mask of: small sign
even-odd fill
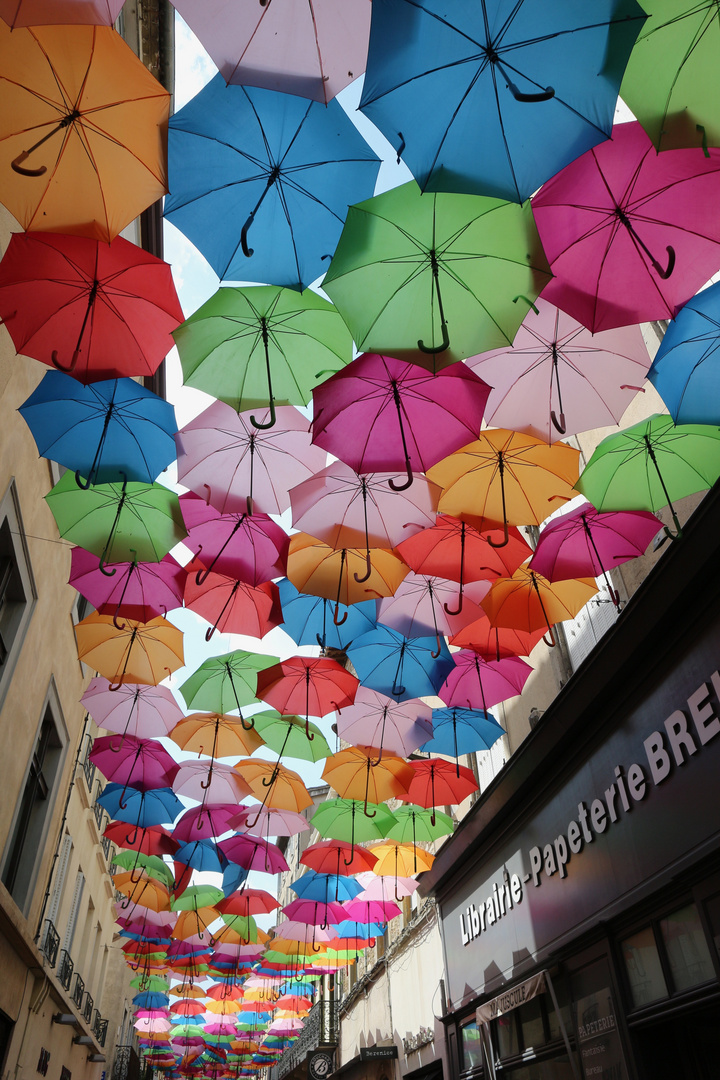
[[[545,973],[541,972],[480,1006],[476,1011],[476,1019],[478,1023],[487,1023],[519,1007],[539,994],[546,991]]]
[[[398,1046],[394,1044],[387,1046],[380,1046],[362,1047],[360,1050],[360,1057],[361,1061],[365,1060],[382,1059],[398,1059]]]
[[[332,1071],[333,1063],[333,1059],[332,1054],[324,1051],[318,1051],[311,1056],[308,1062],[308,1074],[309,1080],[325,1080]]]

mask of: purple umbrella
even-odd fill
[[[206,839],[220,836],[229,831],[238,829],[246,815],[246,808],[233,803],[208,806],[192,807],[182,814],[177,821],[173,831],[174,838],[179,841],[190,842],[201,839]]]
[[[100,558],[79,546],[72,549],[69,584],[76,588],[101,614],[112,615],[117,628],[123,628],[118,619],[121,615],[132,620],[147,622],[158,616],[166,616],[168,611],[182,606],[186,572],[169,553],[159,562],[149,563],[131,562],[116,564],[111,571],[106,567],[100,568]]]
[[[490,581],[478,581],[467,583],[461,588],[460,584],[448,579],[411,573],[402,582],[392,597],[380,599],[377,603],[377,623],[393,628],[409,638],[423,637],[435,634],[439,653],[442,635],[452,636],[463,626],[481,617],[483,611],[479,604],[490,589]],[[461,607],[461,614],[447,615],[448,611],[456,612]],[[462,592],[464,602],[460,605],[459,600]]]
[[[353,704],[344,708],[338,715],[337,724],[338,733],[343,740],[354,745],[368,745],[406,758],[432,735],[431,708],[416,698],[399,702],[377,691],[361,686],[358,690]]]
[[[126,735],[120,739],[114,734],[95,738],[89,757],[107,780],[124,787],[120,797],[121,804],[128,785],[140,793],[170,787],[180,767],[158,742]]]
[[[289,870],[288,865],[279,847],[259,837],[241,834],[220,842],[218,846],[230,861],[248,870],[258,870],[274,874]]]
[[[223,515],[191,492],[180,496],[180,503],[188,534],[185,542],[207,569],[197,574],[197,583],[201,584],[212,570],[254,585],[285,575],[289,539],[288,534],[266,514],[229,513]]]
[[[273,514],[282,514],[290,506],[289,489],[307,479],[326,464],[326,451],[311,444],[308,420],[293,406],[276,407],[276,426],[260,430],[249,421],[252,410],[238,414],[229,404],[217,401],[177,433],[175,437],[178,451],[178,480],[222,513],[263,512]]]
[[[207,758],[199,761],[186,762],[180,766],[173,784],[175,794],[195,799],[206,807],[216,806],[233,802],[238,803],[251,793],[250,787],[232,767],[216,763]]]
[[[359,473],[404,470],[407,476],[405,483],[389,482],[393,490],[403,490],[413,482],[413,471],[424,471],[454,451],[478,437],[490,388],[463,364],[456,364],[434,375],[416,365],[378,354],[363,354],[331,377],[313,392],[313,442],[323,447]]]
[[[110,684],[107,679],[98,676],[93,679],[82,697],[81,702],[97,726],[123,735],[127,734],[145,738],[166,736],[184,715],[168,687],[125,683],[110,691]]]
[[[619,597],[606,574],[609,569],[644,553],[652,539],[663,527],[663,523],[650,512],[642,511],[599,512],[587,501],[550,522],[541,531],[538,546],[528,567],[553,582],[582,577],[603,577],[613,603],[619,609]]]
[[[533,670],[531,666],[518,657],[510,657],[497,661],[486,661],[473,652],[462,650],[453,654],[455,667],[439,690],[438,695],[447,706],[466,707],[485,711],[493,705],[520,694],[527,679]]]

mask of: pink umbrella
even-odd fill
[[[540,237],[554,276],[542,292],[545,299],[563,309],[593,332],[648,320],[673,318],[681,306],[705,284],[720,266],[720,216],[715,212],[720,198],[720,149],[669,150],[658,155],[646,133],[637,122],[614,126],[611,139],[586,152],[546,183],[533,199],[533,211]]]
[[[142,1033],[151,1034],[161,1032],[168,1032],[173,1026],[171,1022],[164,1018],[160,1017],[140,1017],[134,1024],[135,1029]]]
[[[309,822],[302,814],[295,811],[276,808],[260,807],[260,804],[252,803],[244,810],[243,821],[252,819],[253,825],[247,828],[248,835],[261,836],[292,836],[311,829]]]
[[[238,829],[247,815],[246,808],[232,803],[208,806],[192,807],[183,813],[178,819],[173,830],[173,835],[176,840],[187,842],[220,836],[229,831]]]
[[[186,606],[211,623],[211,627],[204,636],[209,641],[217,629],[224,633],[233,633],[262,638],[283,620],[278,588],[271,580],[254,586],[231,577],[215,573],[205,574],[203,565],[194,559],[189,565],[184,597]],[[196,583],[199,575],[201,584]]]
[[[418,699],[411,699],[399,702],[377,691],[361,686],[358,690],[353,704],[343,709],[337,720],[338,733],[343,740],[355,745],[369,745],[406,758],[432,736],[431,708]]]
[[[252,410],[238,414],[230,405],[216,400],[212,405],[177,433],[175,437],[178,450],[178,480],[222,513],[239,513],[256,510],[271,514],[281,514],[290,506],[289,489],[302,482],[325,465],[327,458],[325,451],[311,444],[308,420],[293,406],[276,407],[276,425],[268,429],[258,429],[249,421]]]
[[[416,532],[434,525],[441,489],[423,477],[417,477],[411,489],[398,493],[388,486],[394,474],[376,473],[361,476],[341,461],[336,461],[290,491],[293,526],[323,541],[336,549],[365,546],[367,555],[367,572],[364,578],[354,575],[357,581],[367,580],[371,572],[369,547],[392,548]]]
[[[336,925],[348,918],[344,905],[332,901],[326,902],[298,898],[281,909],[288,919],[314,926],[318,926],[321,930],[325,930],[329,925]]]
[[[236,1036],[238,1029],[234,1022],[226,1021],[218,1023],[218,1022],[207,1024],[203,1027],[204,1032],[210,1035],[229,1035]]]
[[[650,359],[639,325],[592,334],[580,323],[541,297],[531,307],[511,346],[491,351],[469,359],[467,365],[492,386],[486,409],[486,420],[494,426],[510,428],[552,442],[563,436],[616,423],[641,387],[649,367]]]
[[[126,735],[121,740],[115,734],[95,738],[89,758],[108,780],[144,791],[171,786],[179,767],[177,763],[158,742]]]
[[[149,936],[167,936],[171,933],[177,918],[177,913],[166,911],[156,912],[152,909],[137,904],[133,905],[131,917],[122,902],[115,902],[113,908],[116,920],[119,924],[124,926],[129,921],[140,921],[151,930]],[[165,935],[163,931],[169,927],[169,933]]]
[[[177,795],[195,799],[207,807],[240,801],[251,793],[250,788],[242,778],[232,767],[213,762],[208,758],[181,764],[172,786]],[[208,774],[212,763],[212,774]],[[208,784],[206,789],[202,784]]]
[[[479,617],[483,613],[479,604],[490,588],[490,581],[467,582],[463,587],[464,604],[459,603],[461,592],[460,585],[444,578],[411,573],[406,577],[392,597],[378,600],[377,621],[398,631],[408,638],[436,635],[438,655],[441,647],[440,636],[453,634],[463,625]],[[461,614],[448,615],[448,611],[456,612],[459,606]]]
[[[284,575],[289,543],[289,535],[266,514],[229,513],[221,514],[193,493],[185,493],[179,499],[188,534],[185,543],[202,561],[206,569],[195,576],[197,584],[202,585],[212,570],[254,585]]]
[[[113,615],[116,627],[121,616],[145,623],[158,616],[166,616],[168,611],[182,606],[186,572],[169,553],[160,562],[148,563],[128,562],[100,569],[100,559],[94,554],[79,547],[74,547],[71,556],[71,571],[69,581],[101,614]]]
[[[473,652],[462,650],[452,654],[456,666],[438,692],[438,696],[448,706],[467,707],[486,711],[491,706],[521,693],[524,685],[533,668],[519,657],[508,657],[499,661],[486,661]]]
[[[419,883],[412,878],[390,876],[382,876],[369,872],[362,872],[356,875],[357,882],[363,886],[363,892],[353,899],[358,901],[369,900],[377,900],[383,902],[391,902],[395,899],[406,897],[411,895],[417,890]]]
[[[389,901],[370,900],[357,898],[342,905],[346,913],[346,918],[362,923],[386,923],[403,913],[396,903]]]
[[[241,834],[220,842],[218,846],[229,860],[247,870],[258,870],[274,874],[288,870],[288,865],[279,847],[259,837],[254,837],[247,834]]]
[[[413,482],[413,471],[424,471],[478,436],[490,388],[463,364],[456,364],[434,375],[415,365],[377,354],[363,354],[331,377],[313,392],[313,440],[360,473],[405,469],[407,480],[402,484],[390,481],[394,490],[402,490]]]
[[[308,923],[297,921],[299,920],[287,919],[274,927],[274,933],[276,937],[283,939],[308,943],[308,939],[310,935]],[[314,934],[316,943],[324,943],[332,940],[335,936],[335,931],[323,930],[317,927]]]
[[[128,734],[147,738],[166,736],[184,715],[168,687],[125,683],[111,692],[108,680],[100,676],[93,678],[82,698],[81,702],[97,726],[124,735]]]
[[[582,577],[603,577],[613,603],[619,608],[619,596],[612,586],[607,574],[609,569],[644,553],[652,539],[663,528],[663,523],[650,512],[638,511],[599,512],[587,501],[577,508],[550,521],[542,530],[536,551],[528,567],[553,582]]]

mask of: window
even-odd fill
[[[669,997],[680,992],[714,979],[715,973],[710,950],[701,922],[698,909],[691,903],[644,928],[622,942],[622,953],[633,1007],[640,1007]]]
[[[36,595],[15,487],[11,485],[0,503],[0,705],[8,686],[13,669],[17,660],[34,604]]]
[[[18,905],[23,908],[32,893],[32,887],[44,846],[43,841],[60,777],[66,739],[61,734],[61,729],[55,718],[52,695],[46,704],[40,728],[30,762],[2,865],[2,881]]]
[[[472,1021],[460,1029],[461,1038],[460,1042],[461,1052],[461,1068],[463,1072],[480,1068],[483,1064],[480,1035],[476,1021]]]

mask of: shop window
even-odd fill
[[[714,968],[701,923],[699,913],[694,904],[691,904],[660,921],[660,928],[675,990],[680,991],[714,979]]]
[[[25,537],[21,522],[16,488],[12,484],[0,504],[0,704],[9,684],[12,671],[19,655],[36,596]]]
[[[483,1064],[480,1037],[477,1023],[473,1021],[466,1024],[460,1029],[461,1037],[460,1047],[461,1051],[461,1070],[465,1072],[481,1068]]]
[[[635,1008],[669,996],[652,927],[648,927],[622,942],[622,951],[629,983],[632,1002]]]
[[[705,906],[710,925],[714,945],[716,950],[717,958],[720,958],[720,893],[708,900]]]
[[[519,1009],[498,1018],[495,1025],[498,1052],[501,1059],[518,1055],[520,1051],[517,1022]]]
[[[528,1050],[542,1045],[546,1042],[541,1003],[538,997],[524,1005],[521,1011],[521,1037],[524,1050]]]

